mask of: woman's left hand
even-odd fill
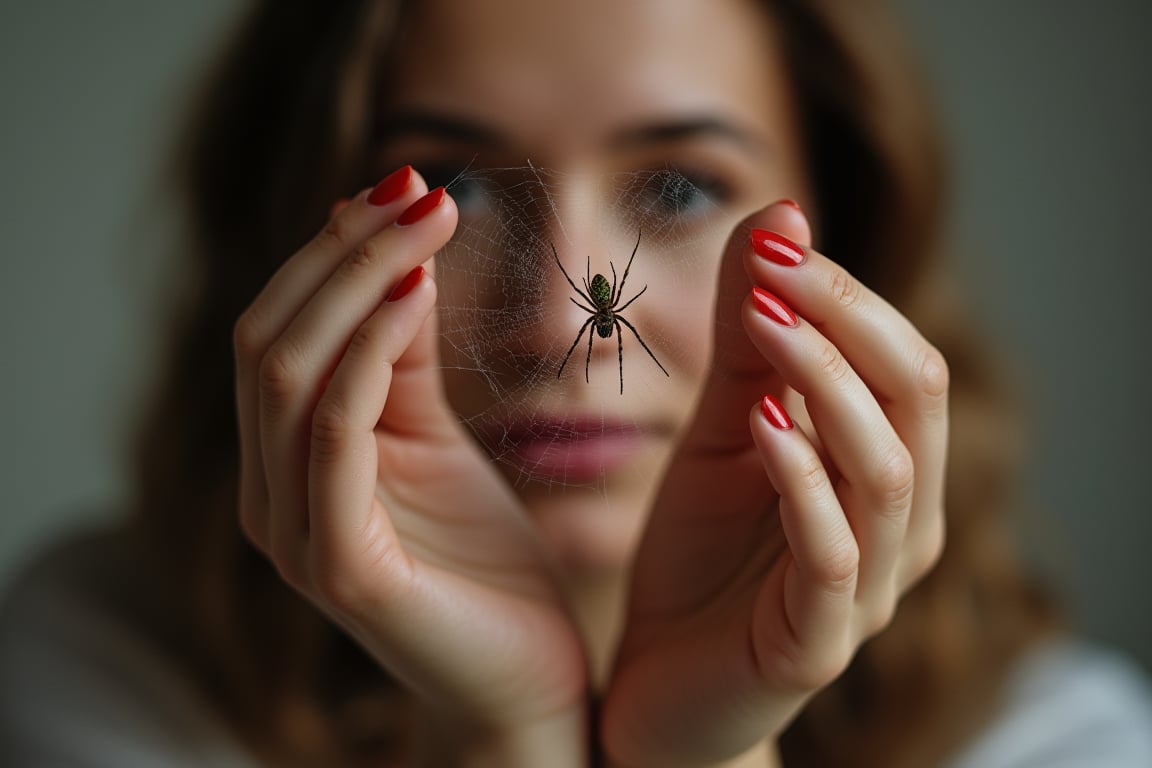
[[[829,259],[811,249],[808,223],[795,207],[777,203],[744,221],[729,241],[720,278],[714,361],[697,414],[669,469],[638,554],[625,633],[602,713],[602,740],[611,759],[627,766],[710,765],[728,760],[778,736],[812,694],[837,679],[862,643],[889,623],[900,597],[935,564],[943,543],[943,497],[947,432],[947,367],[942,357],[901,314]],[[754,404],[749,418],[740,403]]]

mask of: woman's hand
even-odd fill
[[[947,419],[947,370],[943,359],[897,311],[824,256],[796,243],[809,243],[808,223],[796,208],[780,203],[744,221],[728,244],[720,280],[715,361],[697,415],[668,472],[638,555],[626,628],[602,714],[603,739],[610,757],[625,766],[708,765],[728,760],[778,735],[812,694],[839,677],[863,641],[887,625],[901,595],[933,566],[943,542],[943,493]],[[755,403],[749,418],[739,403]]]
[[[427,194],[423,179],[406,167],[339,209],[320,234],[286,262],[236,324],[237,392],[242,455],[240,513],[246,535],[271,559],[285,580],[339,624],[457,731],[470,728],[480,746],[465,746],[501,765],[515,765],[544,734],[578,761],[584,747],[585,662],[579,636],[562,605],[549,564],[520,503],[470,441],[449,410],[440,383],[434,327],[435,284],[422,267],[451,236],[458,220],[454,201],[440,189]]]

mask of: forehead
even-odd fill
[[[402,32],[392,83],[392,98],[402,104],[467,113],[516,133],[588,133],[671,113],[720,112],[742,122],[766,124],[787,110],[788,92],[783,63],[768,15],[760,3],[747,0],[487,0],[483,2],[427,0],[413,5],[413,13]]]

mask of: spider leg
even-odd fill
[[[578,307],[583,310],[593,315],[597,314],[597,311],[589,307],[582,304],[573,297],[568,297],[571,302]]]
[[[670,375],[644,341],[634,326],[626,319],[617,315],[615,319],[627,326],[644,349],[663,372],[668,376]]]
[[[559,379],[571,355],[583,336],[584,332],[589,328],[595,317],[591,317],[583,323],[577,336],[567,353],[557,372],[557,378]],[[594,332],[590,332],[590,342]]]
[[[645,287],[629,300],[622,306],[613,310],[616,313],[622,312],[625,309],[645,292],[648,286],[646,285]]]
[[[589,370],[594,338],[597,333],[593,330],[589,330],[589,334],[588,351],[586,359],[586,383],[589,383]],[[591,324],[596,319],[594,315],[588,320],[586,324]]]
[[[610,260],[610,266],[613,276],[613,280],[611,292],[608,304],[609,308],[613,308],[618,301],[617,284],[617,274],[613,263]]]
[[[623,393],[623,382],[622,339],[621,318],[617,317],[614,317],[615,328],[618,341],[618,361],[619,369],[620,391],[621,396]]]
[[[620,294],[622,294],[624,289],[624,285],[630,270],[631,265],[638,250],[642,234],[642,229],[638,231],[638,237],[632,253],[619,286]]]
[[[568,282],[575,292],[587,301],[591,305],[595,305],[589,295],[580,290],[566,271],[559,259],[554,243],[550,243],[553,251],[555,261]],[[584,285],[589,286],[586,280]],[[589,287],[589,294],[591,292]]]

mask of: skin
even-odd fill
[[[932,566],[941,546],[947,371],[941,358],[900,314],[811,247],[798,267],[777,265],[756,254],[748,233],[755,226],[810,244],[808,219],[780,197],[810,200],[789,86],[768,16],[746,0],[597,0],[580,4],[516,0],[471,5],[428,0],[408,27],[384,106],[388,114],[435,116],[469,128],[446,133],[418,120],[384,137],[381,168],[474,162],[480,167],[536,166],[554,173],[555,216],[544,233],[573,277],[621,269],[637,238],[604,186],[604,178],[668,166],[707,169],[726,190],[706,220],[685,222],[694,256],[661,270],[642,243],[626,293],[649,289],[626,313],[671,374],[666,378],[625,338],[625,392],[620,396],[615,339],[597,342],[586,384],[581,348],[560,378],[523,394],[531,411],[556,420],[593,413],[642,425],[641,445],[595,483],[565,487],[493,460],[465,427],[506,415],[488,389],[443,360],[437,332],[455,330],[433,312],[438,290],[447,306],[464,306],[458,273],[430,260],[471,212],[449,196],[416,224],[396,226],[396,217],[428,190],[419,173],[397,200],[375,207],[361,192],[284,265],[236,325],[237,391],[242,443],[241,523],[286,579],[354,637],[424,701],[439,753],[427,759],[465,765],[585,765],[587,697],[596,689],[603,698],[599,745],[616,765],[769,765],[773,740],[812,694],[838,677],[862,641],[887,624],[900,596]],[[570,304],[571,285],[554,269],[539,294],[548,323],[521,335],[516,357],[558,365],[586,314]],[[760,313],[748,295],[753,284],[778,296],[799,318],[786,327]],[[781,396],[799,427],[782,430],[765,419],[758,402],[765,392]],[[386,301],[393,287],[421,263],[431,270],[400,300]]]

